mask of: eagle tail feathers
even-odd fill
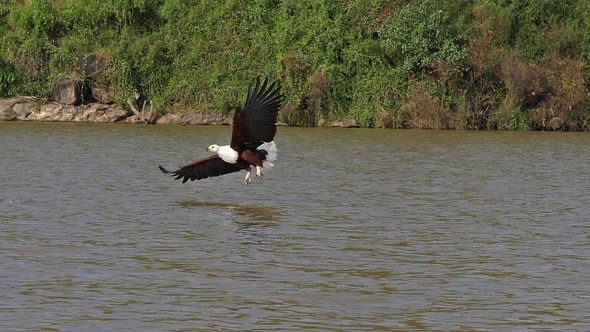
[[[271,168],[275,165],[272,162],[276,160],[278,151],[277,148],[276,144],[272,141],[270,142],[266,142],[260,145],[257,149],[258,150],[263,150],[267,153],[266,156],[265,160],[263,162],[263,167],[266,168]]]

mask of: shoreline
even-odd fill
[[[143,124],[145,123],[135,115],[115,104],[92,103],[77,105],[72,105],[64,104],[53,101],[47,101],[34,97],[16,97],[4,99],[0,99],[0,121],[59,122],[88,123],[120,123]],[[157,119],[156,124],[162,124],[201,125],[231,125],[233,121],[232,117],[212,110],[206,111],[195,111],[179,114],[171,113],[163,115]]]
[[[90,123],[112,123],[147,124],[135,114],[113,103],[109,104],[96,102],[78,105],[70,105],[31,96],[16,97],[0,99],[0,122],[9,121],[38,122]],[[197,125],[226,125],[231,126],[234,122],[231,114],[223,115],[220,111],[210,110],[200,110],[198,111],[189,111],[182,113],[168,113],[157,117],[154,124]],[[320,119],[315,127],[334,128],[361,128],[356,120],[330,120]],[[578,131],[585,132],[585,130],[562,130],[563,119],[555,118],[548,123],[546,130],[537,130],[531,129],[523,131],[565,131],[574,132]],[[504,129],[485,129],[485,131],[504,131]],[[390,127],[377,127],[368,128],[381,129],[390,129]],[[290,126],[285,123],[279,122],[277,126]],[[431,129],[426,130],[454,130],[452,129]],[[478,130],[476,129],[453,129],[458,130]],[[418,128],[396,128],[400,129],[420,129]]]
[[[96,102],[78,105],[70,105],[28,96],[0,99],[0,121],[50,122],[93,123],[113,123],[146,124],[138,116],[117,105]],[[202,125],[233,125],[233,118],[231,114],[224,115],[214,110],[203,110],[199,111],[190,111],[183,113],[168,113],[158,117],[154,124]],[[328,127],[359,128],[358,124],[355,120],[347,121],[333,121],[328,124],[321,119],[318,127]],[[289,126],[285,123],[276,123],[280,126]]]

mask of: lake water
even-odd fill
[[[243,183],[244,172],[184,184],[160,173],[158,164],[171,169],[209,154],[204,150],[212,143],[229,143],[230,127],[111,125],[0,122],[0,331],[434,331],[590,331],[590,133],[494,132],[279,128],[276,140],[280,154],[274,168],[248,186]]]

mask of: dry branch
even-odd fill
[[[160,116],[158,113],[154,114],[153,111],[153,104],[150,100],[150,108],[149,112],[146,112],[146,106],[147,100],[144,101],[140,112],[136,107],[137,103],[133,101],[133,98],[128,98],[127,102],[133,112],[139,120],[149,125],[155,125]],[[135,93],[134,96],[137,102],[139,98],[139,93]]]

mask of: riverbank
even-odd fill
[[[33,96],[73,105],[95,102],[107,104],[113,103],[128,111],[128,99],[137,96],[138,110],[147,99],[153,114],[178,113],[156,122],[204,123],[226,120],[223,115],[242,103],[248,87],[258,76],[280,81],[284,101],[279,120],[293,126],[333,126],[343,119],[364,128],[490,130],[529,130],[590,131],[590,1],[495,1],[479,0],[461,4],[448,0],[341,2],[304,0],[271,5],[267,2],[234,2],[221,6],[216,2],[202,2],[188,6],[185,1],[111,1],[85,0],[23,1],[0,1],[0,97]],[[23,117],[68,119],[73,114],[51,116],[49,111]],[[84,109],[72,119],[88,121],[94,112]],[[104,119],[102,111],[111,112],[110,106],[97,105],[97,118]],[[115,121],[132,121],[134,113],[104,120]],[[212,110],[205,118],[199,110]],[[183,115],[187,112],[198,111],[197,115]],[[15,118],[9,111],[4,117]]]
[[[56,122],[103,123],[120,123],[141,124],[146,123],[133,113],[115,104],[97,103],[99,102],[77,105],[71,105],[28,96],[0,99],[0,121],[23,121]],[[170,113],[157,117],[154,124],[206,125],[233,125],[233,119],[231,114],[224,115],[220,112],[213,110],[201,110],[199,111],[189,111],[182,113]],[[317,124],[318,127],[329,127],[356,128],[361,127],[356,120],[336,120],[328,121],[324,119],[320,119]],[[563,130],[563,120],[558,117],[554,117],[545,123],[543,130],[556,131]],[[377,128],[391,128],[385,120],[384,125]],[[278,125],[288,125],[283,122]]]
[[[33,97],[17,97],[6,99],[0,99],[0,121],[27,121],[50,122],[109,123],[145,123],[135,115],[115,104],[93,103],[78,105],[69,105],[51,101],[47,101]],[[201,111],[189,111],[185,113],[171,113],[163,115],[156,119],[157,124],[204,125],[230,125],[234,122],[231,114],[225,115],[213,110],[203,110]],[[353,120],[350,121],[334,121],[330,122],[320,121],[319,126],[340,127],[358,127],[358,123]]]
[[[50,101],[44,101],[34,97],[18,97],[8,99],[0,100],[0,121],[30,121],[53,122],[74,122],[97,123],[143,123],[137,116],[115,104],[93,103],[78,105],[68,105]],[[186,125],[230,125],[232,122],[232,118],[211,110],[212,111],[189,112],[182,114],[166,114],[157,119],[157,123],[183,124]]]

